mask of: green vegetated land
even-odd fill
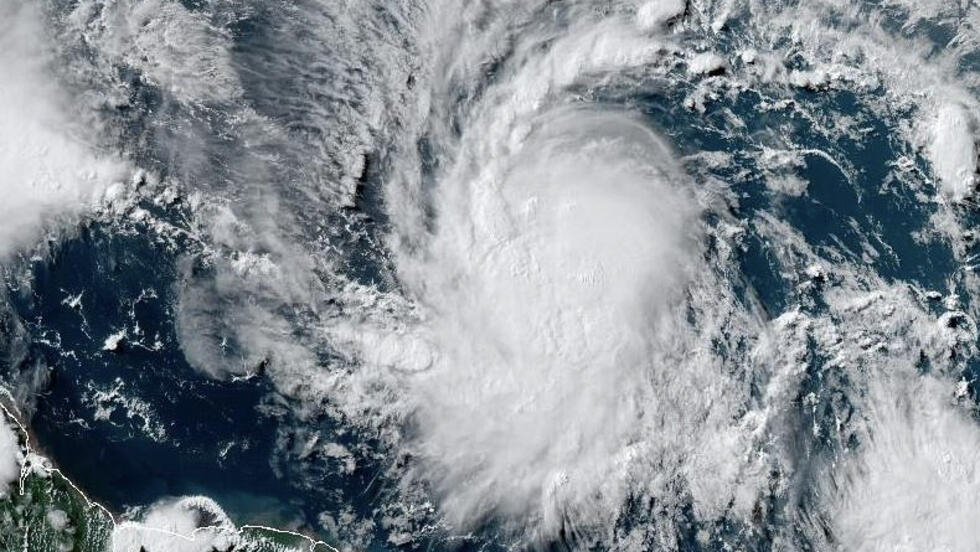
[[[112,534],[116,523],[105,509],[91,502],[60,472],[45,465],[36,465],[47,461],[32,454],[26,436],[4,407],[0,407],[0,415],[17,433],[22,454],[26,459],[20,482],[14,482],[0,499],[0,551],[17,552],[172,552],[168,550],[154,550],[148,546],[131,551],[113,547]],[[328,552],[334,550],[323,543],[314,543],[310,539],[294,533],[259,527],[243,527],[231,541],[226,551],[217,550],[210,545],[202,545],[201,552]],[[197,551],[191,543],[183,543],[181,550]]]
[[[50,552],[75,551],[82,552],[103,552],[110,549],[111,535],[114,524],[109,514],[97,506],[91,504],[58,472],[46,472],[42,469],[37,471],[31,471],[22,477],[22,490],[15,485],[8,491],[8,496],[0,500],[0,551]]]

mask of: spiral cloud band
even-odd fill
[[[447,499],[447,510],[463,519],[486,514],[486,507],[516,516],[562,514],[539,510],[604,493],[612,503],[623,498],[617,482],[606,481],[608,473],[622,470],[639,435],[645,400],[650,398],[649,372],[666,369],[652,362],[656,340],[671,338],[669,311],[677,306],[692,264],[690,243],[697,231],[696,207],[664,144],[646,128],[622,115],[568,112],[552,116],[530,135],[512,159],[502,160],[498,171],[479,170],[471,182],[445,182],[434,200],[440,215],[432,242],[409,272],[425,277],[408,283],[428,310],[423,331],[434,346],[433,366],[406,381],[410,400],[417,403],[418,447]]]

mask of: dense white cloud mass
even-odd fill
[[[843,460],[840,472],[832,475],[832,487],[827,489],[834,507],[832,517],[836,536],[846,549],[862,552],[906,550],[938,550],[961,551],[976,550],[978,546],[975,513],[980,506],[980,428],[968,409],[955,406],[953,387],[948,381],[928,377],[917,380],[893,383],[873,382],[866,410],[871,418],[867,442]]]
[[[38,10],[33,3],[11,0],[0,5],[0,147],[0,241],[0,255],[7,255],[13,248],[28,244],[37,237],[44,224],[59,216],[80,214],[100,204],[108,186],[127,180],[126,164],[117,159],[96,154],[85,140],[92,138],[89,131],[71,117],[73,107],[68,95],[60,89],[56,74],[52,71],[55,61],[48,31],[40,22]]]
[[[954,103],[940,106],[936,116],[933,131],[933,140],[929,150],[934,170],[942,186],[944,193],[953,200],[961,200],[973,193],[976,185],[977,160],[976,135],[976,124],[972,116],[963,105]]]
[[[757,431],[765,413],[744,414],[750,403],[749,388],[732,375],[744,359],[733,344],[758,330],[754,312],[740,308],[724,275],[733,268],[725,254],[705,252],[703,211],[714,207],[709,194],[695,189],[668,145],[640,119],[621,112],[561,106],[552,95],[593,71],[638,66],[660,60],[662,46],[626,22],[584,27],[541,56],[534,47],[539,36],[522,37],[517,61],[469,116],[465,129],[431,196],[435,230],[430,235],[414,217],[424,209],[410,187],[388,189],[391,215],[399,224],[392,239],[400,281],[415,305],[406,319],[327,327],[330,339],[347,345],[352,361],[363,367],[353,375],[345,409],[389,411],[411,425],[404,444],[418,460],[410,475],[428,483],[438,496],[442,513],[455,530],[468,530],[491,518],[529,539],[552,539],[564,531],[589,533],[612,523],[627,496],[639,494],[676,506],[688,492],[699,514],[713,520],[733,508],[747,517],[764,488],[769,455],[745,453],[763,447]],[[465,73],[465,57],[478,54],[464,49],[451,52]],[[712,343],[732,353],[728,359],[711,353]],[[362,394],[379,386],[391,389],[392,395]]]
[[[685,0],[652,0],[641,3],[636,12],[637,23],[642,27],[648,29],[656,29],[668,22],[683,15],[687,7]]]
[[[139,521],[128,521],[120,523],[114,528],[112,536],[112,551],[117,552],[127,552],[138,550],[149,552],[204,552],[233,548],[238,540],[237,530],[222,509],[212,500],[206,497],[184,497],[176,499],[166,499],[150,506]]]
[[[572,112],[544,121],[503,174],[484,174],[467,186],[447,186],[435,201],[441,216],[438,231],[420,264],[408,266],[409,284],[431,314],[422,332],[435,350],[431,366],[405,383],[417,410],[420,453],[429,462],[452,515],[467,519],[490,507],[517,516],[538,515],[534,510],[558,508],[551,523],[558,524],[565,501],[579,502],[594,494],[606,495],[595,515],[622,501],[623,490],[606,477],[627,467],[632,445],[643,438],[643,404],[657,397],[649,379],[651,373],[671,369],[657,363],[655,350],[677,335],[671,313],[678,305],[682,286],[691,275],[697,227],[695,205],[667,150],[657,137],[623,115]]]
[[[16,491],[16,484],[19,480],[23,461],[23,456],[17,434],[6,419],[4,414],[0,412],[0,497]]]

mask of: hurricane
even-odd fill
[[[980,540],[973,518],[980,499],[977,231],[980,9],[971,2],[920,0],[358,0],[73,0],[69,2],[1,0],[0,16],[0,544],[39,550],[184,551],[278,550],[971,551]]]

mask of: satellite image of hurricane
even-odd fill
[[[401,551],[980,552],[980,4],[974,0],[0,0],[0,552],[392,552]]]

